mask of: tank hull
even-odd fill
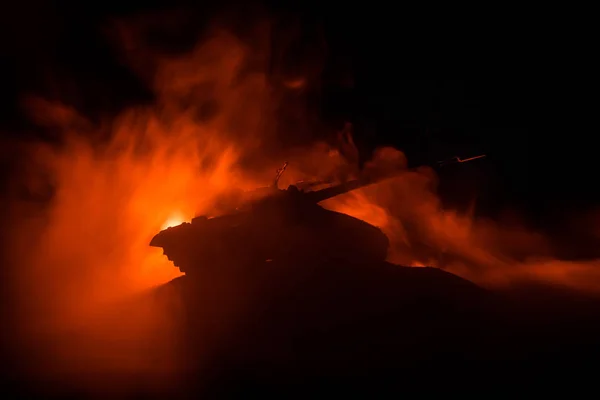
[[[201,219],[159,232],[150,245],[163,248],[166,256],[183,272],[190,274],[199,269],[222,268],[232,268],[268,262],[313,262],[326,259],[333,259],[363,262],[386,260],[389,244],[388,238],[380,229],[356,218],[317,206],[309,209],[297,209],[293,212],[279,212],[275,209],[270,209],[268,213],[257,213],[227,216],[211,219]]]

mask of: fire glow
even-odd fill
[[[162,230],[182,224],[184,222],[190,222],[179,213],[173,213],[163,224],[160,229]]]
[[[251,51],[234,36],[221,32],[187,55],[173,58],[157,57],[150,60],[156,72],[152,83],[157,99],[155,106],[131,108],[96,130],[77,111],[66,105],[33,98],[28,104],[32,119],[61,128],[65,141],[61,149],[33,145],[28,151],[41,163],[40,171],[51,171],[57,189],[50,205],[35,217],[16,227],[13,260],[21,266],[17,301],[30,313],[21,328],[34,341],[45,335],[54,338],[99,312],[106,304],[166,282],[181,274],[158,249],[147,246],[156,232],[189,220],[196,215],[210,214],[220,195],[234,188],[249,189],[266,184],[282,160],[261,160],[260,165],[241,168],[243,155],[259,158],[263,145],[271,139],[273,110],[276,102],[263,72],[249,73],[242,80],[238,75]],[[405,173],[402,177],[325,201],[325,207],[357,217],[382,228],[391,240],[390,261],[405,265],[442,267],[482,284],[505,284],[521,279],[536,279],[555,282],[589,290],[598,290],[599,262],[573,263],[553,259],[542,236],[522,229],[507,230],[492,222],[474,220],[469,216],[443,209],[434,189],[435,176],[427,169]],[[145,367],[145,350],[135,350],[126,358],[95,357],[105,352],[111,339],[129,334],[139,337],[155,337],[168,348],[169,334],[164,317],[148,309],[111,322],[109,330],[93,333],[102,337],[92,346],[84,348],[66,339],[51,343],[53,351],[42,355],[57,361],[66,372],[78,370],[82,354],[92,353],[85,366],[89,373]],[[285,155],[291,164],[284,181],[313,180],[347,165],[338,152],[321,143],[309,149],[295,150]],[[80,129],[109,131],[111,140],[100,149],[82,138]],[[383,149],[377,153],[374,162],[397,166],[405,161],[400,151]],[[199,120],[197,105],[218,103],[218,112],[208,120]],[[538,258],[532,261],[515,260],[511,253],[526,247]],[[441,261],[444,254],[456,256],[449,261]]]

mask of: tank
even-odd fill
[[[163,248],[164,253],[185,275],[192,275],[200,269],[239,267],[274,262],[278,263],[329,260],[357,262],[380,262],[387,258],[389,240],[382,230],[361,220],[348,215],[323,208],[319,203],[335,196],[388,179],[394,176],[380,174],[333,185],[317,190],[311,190],[317,185],[328,185],[323,182],[310,183],[300,182],[283,190],[278,188],[279,179],[287,166],[287,162],[278,172],[271,186],[255,190],[237,198],[223,215],[215,217],[197,216],[191,222],[168,228],[158,233],[150,242],[150,246]],[[463,161],[456,157],[457,162]]]

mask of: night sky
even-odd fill
[[[471,190],[478,191],[482,207],[494,212],[507,204],[525,211],[538,221],[595,205],[599,197],[594,183],[595,157],[593,111],[593,85],[585,38],[585,22],[567,34],[566,21],[542,19],[524,9],[441,9],[426,5],[421,9],[374,2],[340,6],[303,2],[249,6],[228,2],[217,5],[194,2],[89,2],[81,3],[26,1],[15,3],[2,13],[0,121],[3,135],[46,135],[34,129],[21,110],[19,101],[24,94],[35,93],[73,105],[93,119],[112,114],[129,104],[151,101],[153,96],[140,79],[119,60],[111,43],[110,21],[115,18],[160,11],[167,15],[173,9],[185,10],[185,21],[167,32],[156,32],[153,41],[161,51],[176,53],[190,50],[205,25],[219,11],[227,10],[240,27],[257,16],[270,15],[276,31],[295,23],[301,33],[292,50],[291,65],[296,65],[319,39],[327,45],[319,95],[312,106],[329,126],[337,127],[342,120],[354,122],[356,141],[364,155],[376,146],[389,144],[404,150],[413,164],[449,157],[488,154],[487,160],[476,167],[468,167],[464,173],[474,178]],[[351,76],[353,87],[342,83]]]
[[[23,102],[31,94],[68,105],[97,123],[133,105],[153,103],[154,97],[145,80],[143,68],[133,71],[117,48],[113,21],[143,16],[157,18],[156,29],[148,31],[144,39],[158,53],[183,54],[191,50],[216,17],[243,39],[255,22],[267,20],[272,24],[270,77],[275,85],[281,77],[307,73],[319,83],[307,89],[308,108],[317,121],[303,139],[281,132],[278,139],[282,147],[320,139],[330,140],[347,120],[354,125],[354,139],[364,161],[378,146],[393,146],[403,151],[412,166],[457,156],[466,157],[487,154],[486,159],[440,171],[439,195],[446,207],[465,210],[476,200],[478,215],[500,221],[508,210],[516,212],[525,228],[541,229],[555,243],[564,242],[564,259],[598,259],[597,237],[586,247],[584,239],[566,228],[590,211],[598,211],[600,196],[597,173],[597,71],[591,17],[597,15],[589,10],[552,9],[548,4],[532,9],[507,3],[460,6],[452,2],[447,6],[427,2],[407,5],[389,2],[256,1],[251,5],[231,0],[210,3],[187,0],[67,1],[18,0],[2,7],[0,18],[0,203],[11,195],[4,185],[15,175],[16,155],[10,145],[16,141],[56,140],[55,132],[35,125],[24,111]],[[390,293],[373,285],[374,296],[387,305],[392,297],[408,295],[406,304],[421,304],[411,293],[446,292],[407,275],[395,282],[383,274],[376,279],[357,275],[347,279],[347,275],[331,273],[331,289],[350,283],[347,297],[363,309],[363,297],[352,285],[379,281]],[[578,345],[581,331],[596,345],[598,336],[585,319],[575,332],[569,309],[565,306],[563,312],[568,318],[526,334],[536,345],[544,334],[571,331],[564,343]],[[7,229],[0,230],[0,251],[2,312],[12,304],[12,279],[28,268],[10,268],[4,245],[11,232]],[[378,332],[360,322],[355,326],[375,333],[374,344],[387,334],[391,342],[401,343],[394,332],[406,333],[404,319],[393,317],[397,332],[381,324]],[[523,381],[530,385],[530,365],[517,362],[494,368],[495,389],[505,384],[505,373],[523,367]],[[564,360],[549,365],[544,357],[539,365],[554,369],[555,364],[569,371],[590,361],[586,349],[580,361],[566,352]],[[558,296],[554,307],[540,301],[539,310],[548,311],[549,321],[564,304]],[[431,333],[445,332],[432,324],[417,336],[429,342]],[[548,361],[560,349],[548,338]],[[521,314],[523,322],[540,313],[534,308]],[[455,382],[478,381],[469,374],[460,374]],[[424,322],[423,313],[417,307],[411,317]],[[451,363],[442,368],[442,378],[455,369]],[[0,218],[12,213],[10,207],[0,206]],[[468,306],[479,304],[479,297],[466,297]],[[590,314],[596,322],[598,306],[593,303]],[[13,345],[2,345],[2,352],[14,353]],[[301,302],[314,297],[305,295],[312,287],[301,293]],[[431,377],[429,363],[421,376]],[[539,381],[548,384],[548,376],[543,372]],[[435,304],[446,306],[447,300],[440,297]],[[427,386],[446,388],[437,381]],[[427,269],[410,268],[416,275]],[[16,324],[8,320],[5,331]],[[13,371],[12,363],[3,368]]]

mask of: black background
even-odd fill
[[[510,5],[490,5],[485,8],[453,6],[447,9],[433,4],[412,5],[370,2],[358,3],[275,2],[249,5],[231,1],[217,4],[186,1],[117,2],[113,1],[66,2],[30,1],[20,1],[2,11],[0,122],[3,135],[45,135],[34,130],[22,112],[18,101],[23,94],[35,93],[70,104],[93,118],[115,113],[129,104],[153,100],[151,92],[117,57],[106,33],[107,22],[114,18],[154,12],[184,9],[188,19],[174,35],[157,33],[156,44],[162,51],[179,52],[189,50],[208,20],[224,10],[237,16],[238,23],[269,15],[274,22],[275,32],[294,21],[302,32],[297,48],[307,47],[318,30],[328,46],[319,99],[313,106],[324,120],[336,124],[345,119],[354,122],[356,141],[364,155],[378,145],[390,144],[405,151],[413,164],[458,155],[488,154],[487,160],[457,181],[473,180],[470,191],[478,191],[481,207],[491,213],[508,206],[525,211],[534,222],[557,220],[573,211],[594,207],[599,198],[595,183],[595,143],[594,100],[596,93],[585,10],[530,10]],[[353,76],[353,88],[340,86],[340,75]],[[441,192],[459,191],[442,185]]]

